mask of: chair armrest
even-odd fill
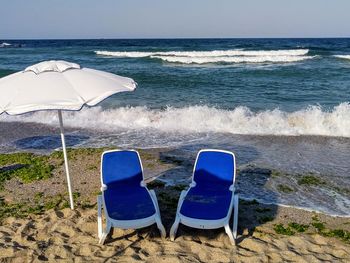
[[[107,185],[103,184],[102,183],[101,190],[102,191],[108,190],[107,189]]]
[[[140,184],[141,187],[146,187],[147,186],[145,182],[146,181],[141,181]]]
[[[194,182],[191,182],[189,186],[191,187],[191,188],[196,186],[196,182],[192,181]]]
[[[235,186],[233,183],[229,188],[229,190],[233,192],[234,193],[235,193],[235,189],[236,191]]]

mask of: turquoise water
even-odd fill
[[[45,60],[57,59],[75,62],[82,66],[104,70],[133,78],[138,84],[138,89],[132,93],[118,94],[102,102],[100,106],[75,113],[64,113],[65,124],[69,129],[72,146],[115,146],[133,148],[166,147],[177,150],[177,155],[193,157],[200,148],[220,148],[235,151],[239,167],[256,166],[277,169],[291,174],[314,173],[332,184],[350,187],[350,103],[350,39],[188,39],[156,40],[0,40],[12,44],[11,48],[0,48],[0,77],[21,70],[30,65]],[[52,128],[57,126],[57,117],[54,112],[41,112],[17,117],[1,115],[0,120],[2,135],[0,139],[0,151],[33,150],[52,150],[57,147],[55,136],[48,140],[45,136],[53,136]],[[298,191],[297,197],[279,194],[274,181],[266,186],[264,191],[255,191],[254,182],[242,182],[243,197],[307,208],[339,215],[350,215],[350,196],[346,191],[339,194],[328,188],[305,189],[295,184],[296,178],[286,176],[280,183],[292,184]],[[21,134],[12,135],[11,124],[14,120],[27,125]],[[42,128],[41,124],[49,126],[51,133]],[[36,129],[35,135],[44,137],[31,139]]]

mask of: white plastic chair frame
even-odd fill
[[[238,213],[238,208],[239,198],[238,193],[235,193],[235,187],[234,189],[236,174],[236,164],[235,157],[234,153],[228,151],[212,149],[204,149],[198,152],[195,163],[192,176],[192,181],[188,190],[182,190],[179,200],[177,209],[175,222],[173,224],[170,231],[170,237],[171,241],[174,241],[179,224],[181,223],[187,226],[200,229],[214,229],[224,227],[232,245],[235,245],[235,240],[237,237]],[[209,152],[221,152],[231,154],[233,157],[234,163],[233,180],[232,184],[228,189],[233,192],[231,199],[227,215],[223,219],[211,220],[197,219],[184,216],[180,212],[181,208],[186,196],[192,187],[196,186],[194,179],[194,175],[199,155],[203,152]],[[229,224],[230,219],[232,211],[234,209],[233,222],[233,230],[231,231]],[[207,212],[210,213],[210,211]]]
[[[132,220],[116,220],[109,217],[106,207],[103,193],[97,197],[98,211],[98,232],[99,244],[103,244],[112,227],[123,229],[137,229],[146,227],[156,223],[159,230],[162,238],[166,238],[166,232],[161,220],[158,202],[154,190],[148,190],[145,183],[144,178],[143,168],[140,156],[138,152],[134,150],[127,150],[128,151],[132,151],[137,153],[140,162],[143,179],[141,182],[141,186],[146,188],[151,198],[156,211],[155,214],[149,217],[140,219]],[[101,159],[101,189],[102,193],[108,188],[103,182],[102,169],[102,162],[104,155],[108,153],[122,151],[126,150],[111,150],[103,152]],[[106,221],[106,226],[103,232],[102,219],[102,208],[104,209],[104,213]]]

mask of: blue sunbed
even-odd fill
[[[145,227],[156,223],[161,233],[162,239],[167,235],[161,220],[157,199],[154,190],[148,190],[144,181],[142,164],[138,152],[133,150],[113,150],[104,152],[101,159],[101,171],[102,195],[98,195],[98,231],[99,243],[103,244],[112,227],[124,229],[136,229]],[[102,229],[102,207],[104,209],[106,220],[106,227],[104,231]]]
[[[179,201],[175,221],[170,231],[170,238],[174,241],[178,226],[181,223],[190,227],[202,229],[213,229],[223,227],[228,235],[232,244],[235,244],[235,240],[237,236],[238,212],[238,194],[235,193],[234,185],[236,172],[235,157],[232,152],[218,150],[206,149],[199,152],[196,160],[191,183],[189,189],[182,191]],[[232,212],[233,209],[233,231],[230,230],[229,222]]]

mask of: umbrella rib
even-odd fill
[[[62,73],[63,78],[66,82],[67,80],[67,82],[74,91],[75,93],[79,98],[82,102],[81,106],[80,104],[80,108],[79,111],[86,103],[86,102],[82,96],[80,94],[74,87],[70,80],[65,76],[66,75]]]

